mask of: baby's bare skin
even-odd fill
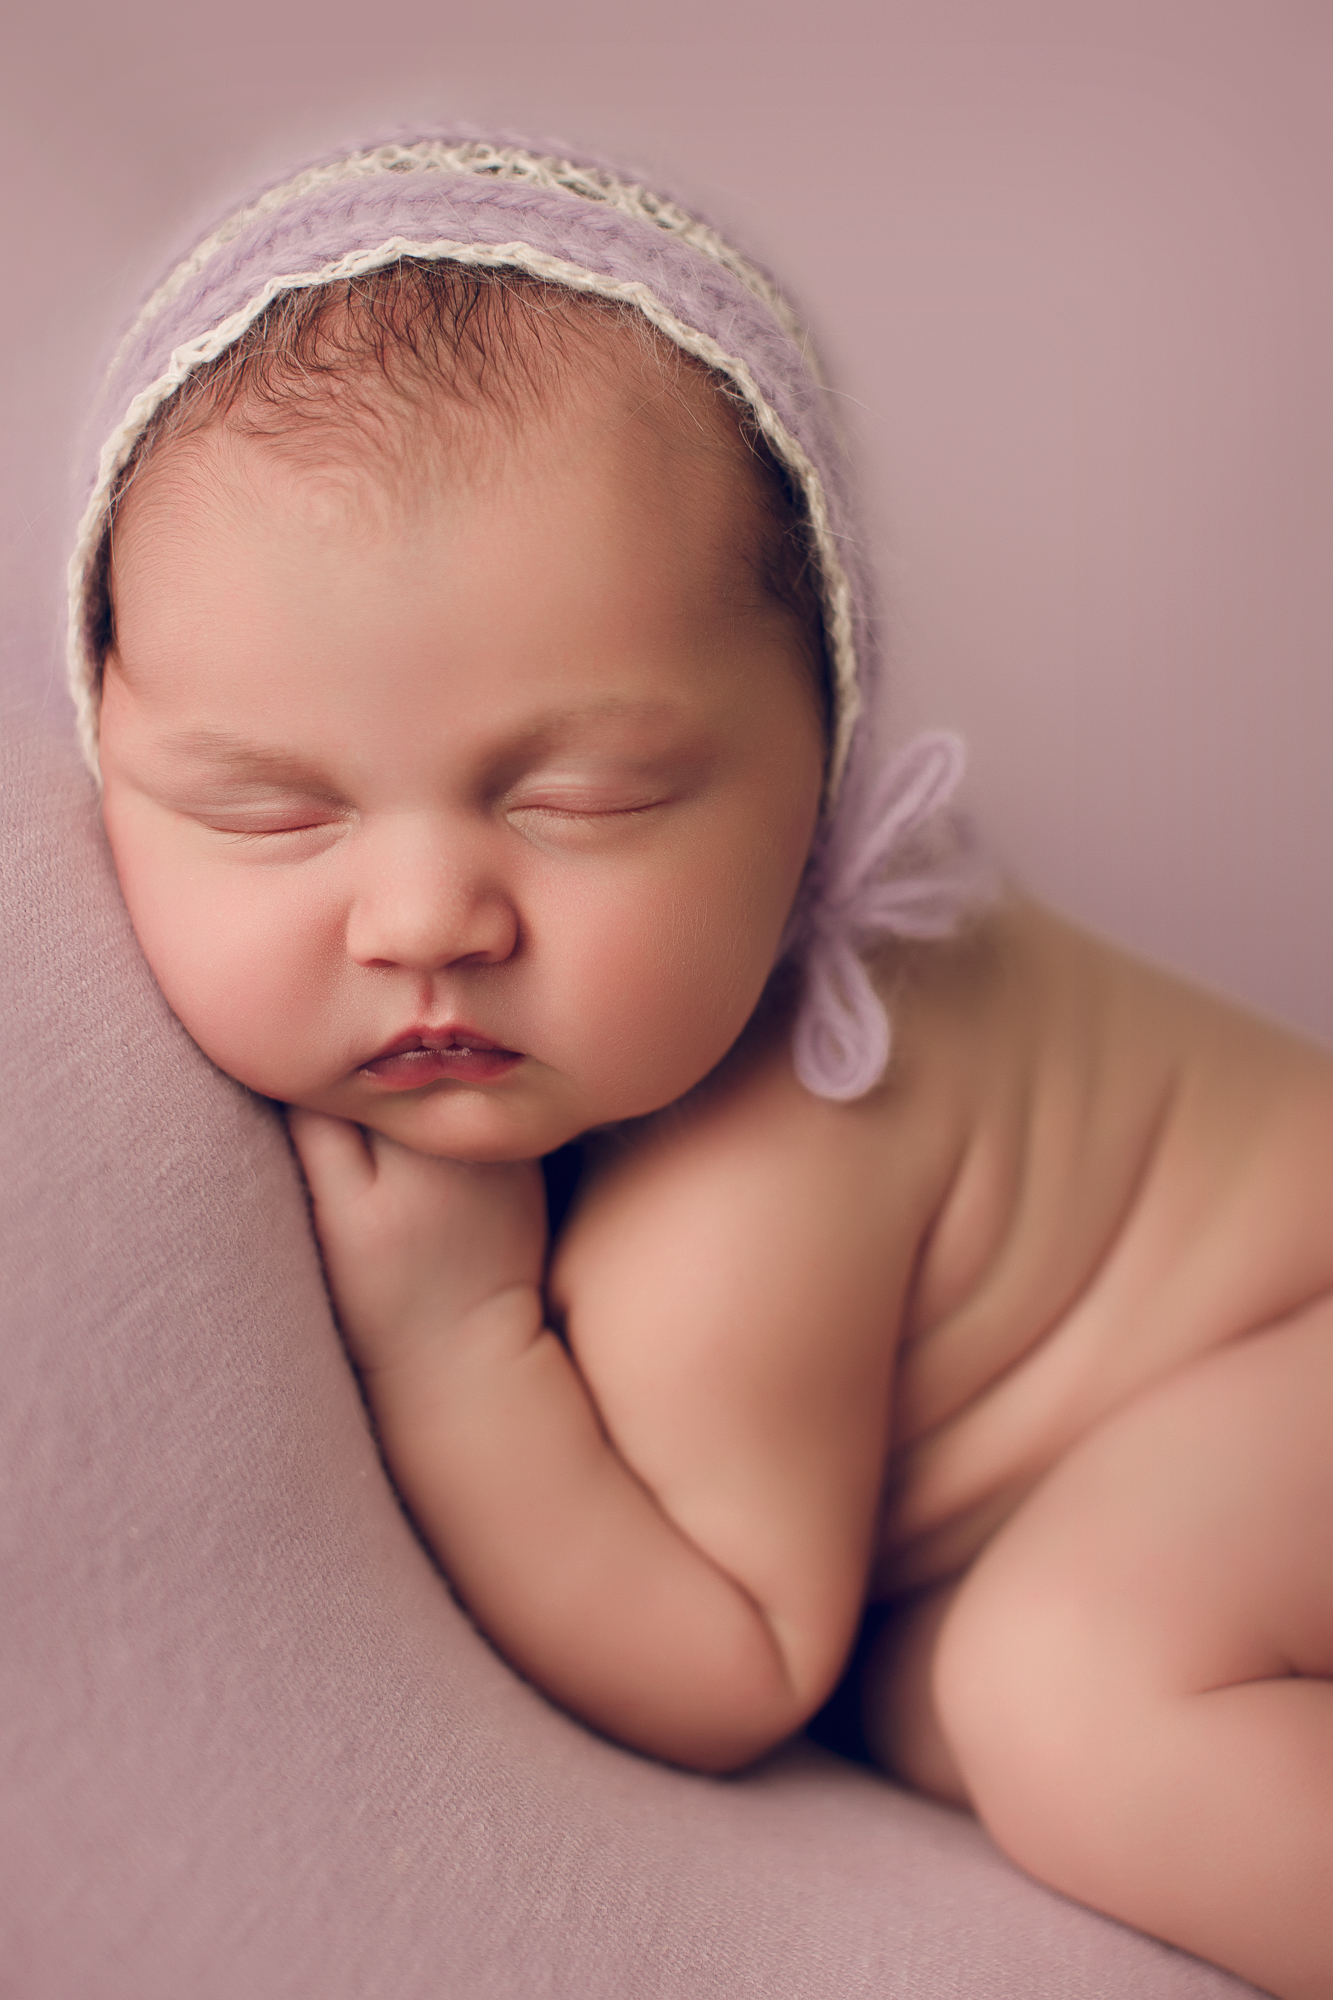
[[[885,1764],[924,1788],[973,1805],[1019,1862],[1073,1895],[1243,1972],[1290,2000],[1333,1994],[1333,1303],[1333,1061],[1011,900],[953,943],[888,950],[876,965],[897,1037],[884,1083],[851,1105],[810,1096],[791,1070],[791,989],[767,982],[817,819],[825,749],[797,633],[734,559],[747,500],[743,469],[647,414],[638,362],[618,403],[601,374],[467,480],[401,496],[294,464],[225,432],[135,490],[116,528],[116,633],[101,716],[105,819],[130,912],[161,987],[196,1040],[226,1071],[288,1105],[334,1297],[395,1481],[455,1587],[503,1654],[555,1699],[622,1742],[703,1771],[737,1769],[801,1726],[839,1678],[872,1586],[898,1605],[870,1674],[868,1729]],[[539,1157],[583,1132],[590,1164],[548,1268]],[[418,1025],[444,1042],[461,1021],[489,1040],[493,1056],[384,1053]]]
[[[603,1334],[618,1314],[600,1300],[636,1267],[675,1293],[657,1328],[684,1320],[698,1407],[728,1398],[702,1358],[718,1235],[707,1210],[712,1161],[741,1179],[743,1148],[801,1163],[790,1212],[802,1221],[764,1242],[765,1288],[797,1300],[850,1213],[879,1215],[878,1259],[853,1269],[846,1318],[822,1324],[832,1374],[870,1315],[910,1282],[881,1327],[892,1378],[863,1346],[851,1386],[881,1423],[888,1471],[873,1586],[898,1606],[869,1665],[867,1735],[885,1764],[923,1789],[979,1809],[1008,1848],[1058,1887],[1235,1967],[1285,1995],[1333,1992],[1327,1921],[1333,1870],[1333,1061],[1314,1049],[1083,934],[1029,903],[1011,902],[952,945],[910,948],[880,967],[895,1022],[896,1055],[883,1087],[855,1107],[828,1108],[792,1086],[778,1018],[686,1104],[607,1144],[555,1255],[549,1284],[600,1408],[658,1490],[668,1484],[673,1407],[657,1394],[659,1362]]]
[[[891,1479],[878,1583],[889,1592],[936,1581],[966,1563],[1057,1456],[1126,1397],[1222,1344],[1287,1316],[1333,1288],[1333,1059],[1063,924],[1031,905],[1015,905],[966,944],[915,956],[898,988],[899,1058],[881,1105],[886,1139],[949,1108],[962,1128],[949,1182],[922,1249],[904,1316],[894,1394]]]

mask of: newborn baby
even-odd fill
[[[887,1607],[862,1658],[864,1736],[886,1771],[977,1813],[1015,1860],[1062,1891],[1299,2000],[1333,1993],[1333,1065],[1316,1050],[1093,940],[1014,894],[967,903],[962,850],[936,812],[958,772],[950,739],[924,738],[879,782],[857,715],[868,630],[838,553],[837,493],[762,381],[763,340],[726,349],[729,285],[790,344],[782,302],[719,238],[636,187],[511,151],[435,147],[290,185],[204,246],[140,338],[139,392],[107,448],[76,565],[75,681],[104,782],[104,819],[138,937],[167,999],[202,1049],[234,1078],[288,1107],[336,1309],[396,1486],[463,1602],[508,1660],[559,1703],[630,1747],[711,1773],[738,1769],[802,1726],[842,1676],[868,1601]],[[293,265],[270,217],[321,200],[323,237]],[[195,286],[193,330],[151,364],[151,323]],[[665,305],[667,255],[699,265],[696,316]],[[391,202],[454,203],[433,233],[365,214]],[[551,1241],[541,1161],[556,1154],[565,1189]]]

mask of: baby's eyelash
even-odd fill
[[[660,802],[654,801],[623,807],[588,806],[560,806],[545,804],[522,805],[511,808],[512,812],[541,814],[548,817],[579,819],[590,818],[623,818],[639,815],[651,810]]]
[[[249,843],[327,830],[339,823],[329,819],[316,819],[278,826],[248,827],[225,826],[214,822],[206,822],[214,832],[231,841],[239,843]]]
[[[505,810],[512,816],[536,815],[562,819],[614,819],[640,816],[668,803],[665,793],[632,794],[616,799],[614,793],[609,797],[587,797],[572,791],[568,795],[527,798],[520,797],[510,800]]]
[[[278,838],[312,830],[309,826],[283,828],[226,830],[230,838],[240,841],[250,842],[267,839]]]

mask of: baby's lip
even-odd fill
[[[436,1027],[421,1026],[407,1029],[371,1054],[361,1059],[357,1067],[365,1067],[401,1055],[423,1050],[435,1051],[466,1050],[481,1054],[515,1055],[520,1052],[510,1050],[466,1024],[459,1023]]]

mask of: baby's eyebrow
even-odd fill
[[[603,722],[666,726],[679,725],[683,719],[682,711],[674,702],[657,699],[607,694],[555,707],[541,714],[519,734],[522,741],[535,744],[559,738],[567,732]]]
[[[216,725],[204,724],[165,735],[158,743],[159,754],[209,765],[223,775],[294,788],[328,797],[337,796],[338,788],[325,768],[297,751],[255,741]],[[683,721],[679,708],[668,701],[605,694],[548,711],[518,733],[511,746],[527,754],[558,745],[567,732],[604,721],[673,726]]]
[[[213,764],[231,772],[324,790],[330,789],[327,773],[296,752],[254,742],[228,731],[205,725],[167,737],[161,746],[166,752]]]

